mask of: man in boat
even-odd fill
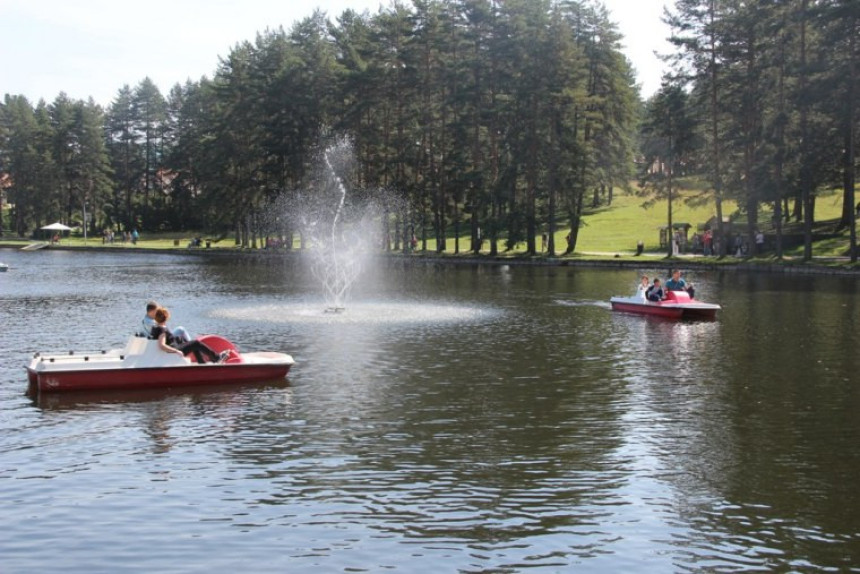
[[[153,301],[149,301],[146,305],[146,313],[142,321],[142,329],[139,335],[149,338],[152,336],[152,328],[156,326],[155,313],[159,306],[157,302]]]
[[[665,288],[670,291],[686,291],[692,300],[694,297],[695,290],[692,284],[688,284],[681,276],[681,271],[678,269],[673,269],[671,278],[665,283]]]

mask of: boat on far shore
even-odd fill
[[[699,301],[693,298],[685,291],[668,291],[665,299],[656,302],[648,300],[639,295],[627,297],[612,297],[610,301],[612,310],[617,311],[670,318],[687,318],[714,319],[717,311],[722,308],[718,305]]]

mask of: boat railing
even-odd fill
[[[71,351],[65,354],[49,354],[35,353],[34,358],[42,361],[51,363],[59,361],[66,362],[81,362],[105,360],[111,359],[115,360],[117,355],[104,350],[97,351]]]

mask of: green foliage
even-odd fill
[[[102,226],[156,230],[195,226],[222,233],[234,228],[243,246],[264,232],[259,216],[274,196],[314,190],[314,161],[329,135],[346,134],[353,138],[358,168],[352,183],[356,189],[391,189],[396,194],[385,222],[400,231],[395,243],[405,243],[408,228],[429,226],[442,249],[449,233],[459,238],[467,225],[465,248],[475,250],[488,238],[495,249],[501,236],[521,237],[533,253],[537,231],[546,222],[555,227],[559,212],[568,214],[569,225],[578,230],[586,192],[611,202],[611,189],[629,179],[637,98],[630,67],[620,53],[618,36],[604,8],[587,3],[557,1],[417,0],[410,6],[397,2],[373,15],[346,11],[333,23],[318,12],[287,30],[265,31],[252,42],[239,43],[223,58],[213,77],[173,88],[166,100],[149,79],[120,89],[105,118],[106,143],[113,175],[110,191],[87,196]],[[56,103],[51,138],[66,138],[65,102]],[[51,153],[60,166],[51,173],[69,180],[67,149],[58,144]],[[72,196],[55,190],[47,195],[58,207],[72,204]],[[22,211],[22,220],[34,224],[32,212]]]
[[[697,168],[711,183],[712,194],[718,206],[724,196],[737,200],[747,215],[747,236],[751,238],[760,220],[758,210],[771,205],[780,228],[792,219],[803,219],[807,257],[811,257],[812,226],[816,217],[814,195],[841,185],[843,192],[841,225],[854,229],[853,213],[858,115],[857,66],[860,56],[856,40],[860,35],[860,3],[843,0],[792,0],[784,2],[731,2],[723,0],[677,0],[667,19],[675,32],[671,39],[678,49],[675,59],[680,79],[687,83],[700,119],[701,146],[697,158]]]
[[[234,232],[239,246],[254,246],[273,230],[263,217],[273,204],[295,210],[299,195],[318,192],[317,161],[327,141],[344,134],[352,139],[357,161],[349,183],[357,194],[383,188],[394,194],[382,223],[395,248],[405,246],[411,229],[421,229],[421,243],[442,251],[520,249],[536,254],[538,237],[547,231],[552,253],[580,251],[589,244],[596,212],[617,200],[616,189],[628,190],[636,156],[640,166],[671,165],[672,170],[643,170],[648,198],[661,202],[671,178],[694,177],[703,184],[676,209],[712,207],[721,222],[724,201],[741,207],[750,233],[771,212],[781,226],[803,217],[809,243],[817,193],[842,186],[842,226],[853,229],[856,156],[860,3],[843,0],[756,2],[677,0],[667,17],[674,31],[674,73],[662,91],[644,106],[639,100],[631,68],[619,49],[622,39],[601,3],[584,0],[418,0],[394,3],[373,14],[347,11],[331,21],[319,10],[287,30],[267,30],[231,48],[211,77],[172,87],[166,99],[148,77],[134,87],[123,86],[107,110],[59,95],[53,103],[33,106],[22,97],[8,96],[0,107],[0,171],[11,183],[5,193],[15,208],[1,223],[25,232],[49,220],[77,221],[86,207],[92,228],[159,230],[201,229],[220,236]]]

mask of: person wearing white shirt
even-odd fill
[[[146,305],[146,313],[141,323],[142,327],[141,331],[138,335],[150,338],[152,332],[152,328],[156,326],[155,313],[159,306],[157,302],[153,301],[149,301]]]

